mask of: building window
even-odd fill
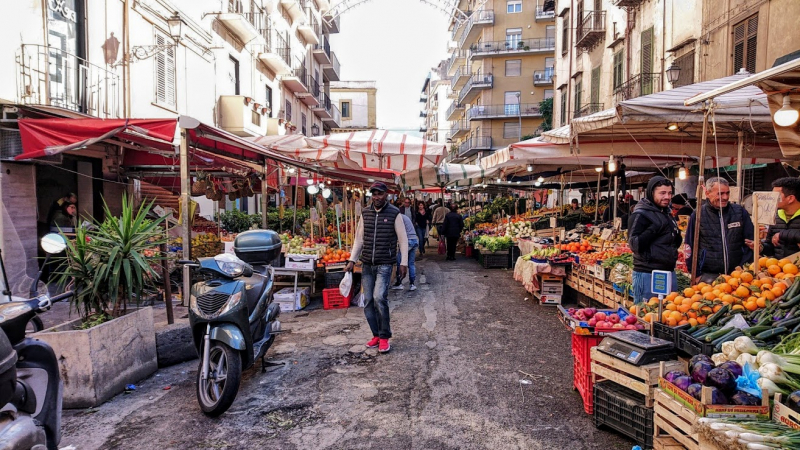
[[[520,112],[519,105],[520,99],[521,101],[520,91],[508,91],[504,93],[504,111],[505,115],[518,115]]]
[[[681,68],[678,80],[673,85],[673,87],[677,87],[689,85],[694,83],[694,72],[695,52],[693,50],[675,59],[674,63]]]
[[[505,77],[514,77],[521,76],[521,59],[516,59],[514,60],[505,60]]]
[[[570,29],[566,19],[562,19],[562,25],[561,48],[561,52],[562,56],[568,54],[569,44]]]
[[[173,43],[173,39],[160,32],[156,32],[155,37],[155,44],[165,46],[165,48],[157,53],[154,58],[155,76],[155,103],[174,108],[176,104],[176,80],[175,47],[167,45]]]
[[[301,127],[302,133],[303,135],[307,135],[307,118],[305,113],[301,113]]]
[[[653,93],[653,81],[652,76],[648,75],[653,72],[653,61],[654,47],[653,43],[654,39],[654,28],[652,27],[641,33],[641,75],[640,79],[641,87],[641,95],[648,95]]]
[[[544,92],[544,100],[549,99],[554,97],[554,90],[550,89],[545,89]]]
[[[341,101],[340,104],[340,109],[342,118],[348,118],[348,119],[352,117],[351,108],[351,102],[349,101]]]
[[[520,42],[521,42],[522,30],[521,28],[506,29],[506,49],[516,49]]]
[[[624,77],[623,68],[623,53],[623,49],[614,54],[613,59],[613,88],[615,89],[623,84],[623,75]]]
[[[292,104],[290,100],[286,98],[285,105],[285,120],[291,122],[292,118]]]
[[[507,13],[511,14],[512,13],[518,13],[522,12],[522,1],[520,0],[507,0]]]
[[[561,108],[560,115],[560,126],[566,125],[567,111],[567,90],[561,90],[560,97],[561,97],[560,108]]]
[[[590,97],[591,99],[590,103],[596,104],[600,104],[600,87],[601,69],[600,65],[592,70],[591,89]]]
[[[240,95],[240,82],[239,61],[232,56],[229,56],[230,61],[231,65],[231,71],[229,74],[230,80],[233,86],[234,95]]]
[[[519,122],[504,122],[503,127],[503,139],[520,139],[520,131]]]
[[[273,104],[272,96],[273,92],[271,87],[267,86],[266,87],[266,95],[265,104],[267,108],[269,108],[270,112],[269,116],[271,117],[272,106]]]
[[[733,26],[733,72],[735,75],[742,67],[751,73],[756,73],[756,67],[757,34],[758,28],[758,14],[753,16]]]
[[[582,91],[582,80],[580,80],[576,82],[575,89],[575,98],[574,109],[576,112],[581,109]]]

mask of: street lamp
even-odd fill
[[[518,91],[516,94],[518,101],[518,118],[519,122],[518,137],[518,141],[522,141],[521,137],[521,128],[522,130],[521,121],[521,95]]]
[[[166,19],[167,24],[170,36],[173,40],[173,43],[166,43],[153,45],[135,46],[131,47],[130,53],[123,56],[123,59],[114,65],[124,64],[140,60],[144,60],[152,57],[162,51],[177,47],[183,35],[183,25],[184,21],[176,10],[171,17]]]
[[[319,136],[320,130],[319,126],[315,123],[316,124],[312,124],[311,129],[313,137],[314,136]]]
[[[667,79],[672,86],[678,81],[681,71],[681,67],[673,62],[671,66],[666,70]]]

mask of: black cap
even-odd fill
[[[385,183],[381,182],[375,182],[370,186],[369,191],[371,192],[375,190],[385,192],[389,191]]]

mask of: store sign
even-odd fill
[[[66,0],[48,0],[48,6],[50,10],[61,15],[65,19],[76,24],[77,20],[77,15],[76,11],[72,9],[66,4]]]
[[[656,295],[663,295],[665,296],[669,294],[672,286],[671,280],[673,273],[668,271],[664,271],[654,270],[651,275],[651,292]]]

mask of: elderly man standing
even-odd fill
[[[697,272],[700,280],[710,283],[720,275],[730,273],[738,266],[744,266],[753,260],[753,245],[754,227],[748,212],[740,205],[729,202],[730,190],[728,181],[719,177],[712,177],[705,182],[705,192],[707,200],[703,202],[699,235],[698,261]],[[694,211],[690,217],[686,234],[686,242],[694,252],[694,228],[696,224],[696,215]]]

